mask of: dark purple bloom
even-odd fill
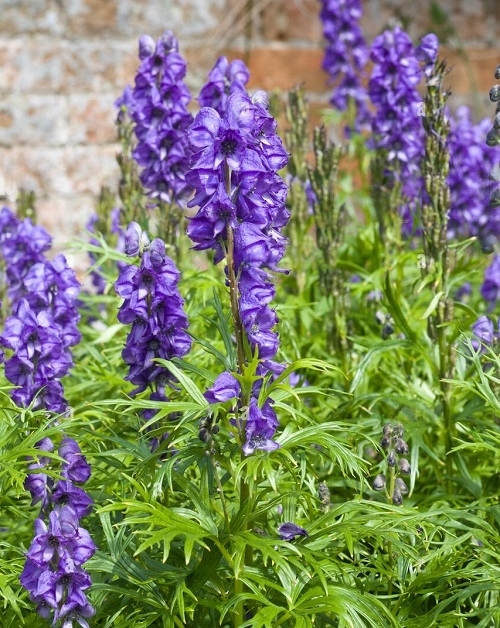
[[[200,110],[187,133],[192,153],[187,179],[195,189],[195,194],[189,205],[199,207],[197,214],[190,221],[188,233],[198,250],[213,248],[215,264],[225,259],[232,266],[236,279],[237,301],[249,362],[255,355],[260,359],[256,374],[261,377],[274,376],[285,368],[272,361],[278,350],[279,340],[275,328],[277,317],[270,305],[275,293],[270,271],[278,271],[278,264],[283,257],[287,242],[281,231],[289,219],[289,214],[285,207],[286,187],[276,171],[286,166],[288,156],[276,131],[276,122],[269,113],[267,94],[257,91],[252,98],[239,86],[229,94],[224,108],[216,109],[205,106]],[[276,415],[268,399],[260,409],[256,397],[252,396],[244,428],[244,453],[248,455],[259,449],[270,451],[277,448],[279,444],[272,440],[278,423]],[[241,393],[237,380],[230,373],[223,373],[205,394],[207,401],[215,403],[235,398]],[[262,381],[255,383],[252,395],[257,395]],[[244,371],[244,364],[240,363],[239,368]]]
[[[420,169],[420,164],[425,151],[425,135],[421,119],[422,111],[422,100],[417,88],[423,76],[416,50],[408,34],[398,26],[392,30],[386,30],[374,40],[370,56],[373,66],[369,84],[369,95],[375,109],[372,119],[372,144],[375,149],[382,152],[387,163],[386,185],[392,186],[400,181],[402,195],[406,202],[398,209],[403,219],[403,231],[408,234],[414,232],[414,216],[417,206],[426,192]]]
[[[139,224],[135,222],[130,222],[125,233],[125,254],[128,256],[134,257],[138,255],[142,255],[143,251],[149,247],[149,238],[146,232],[142,230]]]
[[[132,154],[141,168],[140,178],[148,194],[165,202],[173,202],[182,203],[191,193],[190,187],[186,182],[185,176],[188,166],[188,151],[186,131],[192,120],[192,116],[187,107],[191,99],[190,93],[183,80],[186,72],[186,63],[178,51],[178,42],[171,31],[165,31],[156,43],[148,36],[142,36],[139,41],[139,56],[141,63],[136,75],[135,85],[132,91],[128,90],[118,102],[119,106],[126,109],[134,124],[134,131],[138,142]]]
[[[210,72],[206,83],[202,88],[199,95],[198,100],[201,107],[211,107],[221,114],[225,111],[227,104],[228,97],[235,91],[240,91],[245,92],[245,86],[249,79],[249,71],[243,61],[237,59],[230,62],[226,57],[222,56],[218,58],[216,63]]]
[[[241,388],[237,379],[230,373],[224,372],[217,377],[214,383],[204,394],[205,397],[210,404],[228,401],[228,400],[238,398],[241,392]]]
[[[334,107],[342,111],[347,111],[350,105],[354,106],[354,130],[358,131],[366,125],[370,118],[367,105],[368,97],[366,90],[362,83],[363,72],[367,63],[369,52],[359,22],[362,15],[361,0],[321,0],[321,9],[320,16],[323,26],[323,33],[326,40],[326,47],[322,67],[329,75],[334,86],[331,103]]]
[[[500,300],[500,256],[495,254],[490,264],[485,272],[483,283],[481,289],[481,293],[484,299],[492,305],[494,305],[496,301]]]
[[[89,624],[86,620],[95,614],[95,610],[89,602],[84,605],[76,604],[68,600],[63,606],[57,616],[58,620],[62,621],[61,628],[73,628],[76,621],[82,628],[90,628]]]
[[[470,110],[465,106],[458,109],[455,116],[450,116],[450,130],[448,141],[450,156],[450,168],[448,178],[451,201],[448,232],[450,237],[465,237],[476,236],[483,242],[500,237],[500,209],[489,202],[497,183],[490,175],[500,158],[500,147],[488,147],[484,141],[484,135],[490,123],[486,118],[477,124],[473,122]]]
[[[300,536],[308,537],[308,532],[303,528],[291,522],[287,522],[280,525],[278,529],[278,532],[282,540],[291,542],[296,538]]]
[[[72,482],[85,483],[91,475],[91,468],[81,450],[77,442],[73,439],[69,437],[64,437],[61,442],[58,451],[59,454],[64,460],[61,473],[64,478]]]
[[[247,455],[253,454],[256,449],[270,452],[279,448],[279,444],[272,440],[278,425],[278,419],[269,401],[266,401],[262,408],[259,407],[256,399],[251,397],[246,424],[246,441],[242,448],[244,453]]]
[[[416,56],[422,67],[424,73],[427,77],[431,76],[433,68],[437,59],[439,43],[438,37],[433,32],[421,37],[420,44],[416,49]]]

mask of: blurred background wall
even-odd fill
[[[328,105],[329,93],[327,78],[321,69],[323,50],[319,0],[0,0],[0,195],[12,200],[18,187],[36,191],[39,219],[56,237],[56,243],[82,233],[102,184],[116,189],[118,174],[115,157],[117,151],[114,102],[127,84],[132,84],[137,63],[137,38],[144,33],[157,38],[166,27],[174,31],[189,65],[188,83],[195,95],[219,54],[242,58],[248,63],[252,77],[250,87],[271,90],[305,83],[315,124],[319,121],[321,110]],[[430,31],[437,33],[443,46],[441,52],[453,69],[448,80],[453,92],[451,105],[470,104],[477,118],[493,115],[493,108],[487,97],[500,56],[500,0],[363,0],[363,28],[368,42],[397,18],[415,39]]]

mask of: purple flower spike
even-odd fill
[[[308,533],[305,529],[291,522],[287,522],[280,525],[278,529],[278,532],[282,540],[286,541],[291,542],[300,536],[308,537]]]
[[[331,104],[336,108],[342,111],[347,110],[351,102],[356,107],[355,115],[354,130],[359,131],[371,120],[367,105],[368,99],[367,91],[360,82],[368,59],[369,52],[359,22],[362,15],[361,0],[321,0],[321,9],[320,16],[323,26],[323,33],[327,43],[322,67],[330,76],[334,85],[334,89],[331,99]]]
[[[171,31],[165,31],[156,43],[150,36],[142,36],[139,41],[139,58],[141,62],[137,73],[133,90],[127,89],[117,103],[118,107],[125,107],[134,125],[134,131],[138,142],[133,152],[133,156],[141,168],[140,178],[148,195],[168,203],[172,202],[183,203],[191,193],[191,188],[186,182],[185,175],[187,171],[189,158],[186,131],[192,120],[192,116],[187,107],[191,99],[189,91],[183,80],[186,72],[186,63],[178,51],[178,42]]]

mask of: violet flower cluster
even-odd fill
[[[227,107],[227,101],[231,93],[238,91],[246,93],[245,85],[249,82],[249,72],[244,62],[238,59],[229,62],[226,57],[222,56],[217,59],[214,66],[208,75],[208,80],[202,88],[198,97],[199,107],[213,107],[221,116]]]
[[[149,243],[149,239],[137,223],[131,222],[126,231],[125,251],[128,256],[140,258],[139,267],[135,264],[128,264],[121,268],[115,287],[116,292],[124,299],[118,314],[119,322],[131,326],[122,355],[130,370],[125,378],[137,387],[130,393],[134,396],[147,389],[152,390],[151,399],[161,401],[167,400],[166,389],[167,384],[172,384],[174,380],[167,368],[155,362],[156,357],[168,360],[186,355],[190,350],[192,342],[187,332],[188,320],[183,308],[184,302],[177,288],[180,273],[171,258],[166,255],[164,242],[158,238]]]
[[[423,183],[420,173],[420,162],[425,152],[425,136],[420,116],[424,114],[422,100],[417,89],[423,75],[417,52],[409,35],[398,26],[392,30],[386,30],[374,40],[370,56],[373,68],[369,84],[369,96],[376,109],[372,119],[373,148],[383,150],[387,157],[387,177],[394,182],[401,182],[403,195],[408,201],[408,207],[400,208],[406,222],[413,221],[414,202],[423,194]],[[411,232],[411,227],[406,226],[404,230]]]
[[[448,139],[450,155],[450,168],[448,179],[450,190],[451,205],[449,215],[449,237],[478,237],[486,249],[500,237],[500,208],[496,206],[494,192],[498,185],[491,175],[495,165],[499,163],[500,147],[488,147],[483,140],[491,122],[487,118],[477,124],[473,122],[470,110],[465,106],[458,109],[455,116],[450,116],[450,133]]]
[[[6,264],[6,279],[13,313],[7,317],[0,341],[11,353],[5,363],[5,376],[15,387],[10,394],[18,406],[30,406],[58,415],[68,412],[61,381],[72,365],[71,347],[79,342],[77,298],[79,294],[79,283],[63,255],[56,255],[51,262],[42,254],[49,248],[51,240],[47,232],[27,219],[21,221],[5,207],[0,215],[4,227],[0,248]],[[80,520],[90,512],[92,500],[78,484],[86,483],[90,475],[90,468],[74,439],[63,437],[58,452],[63,461],[60,480],[56,481],[45,472],[51,458],[43,455],[30,464],[25,486],[32,496],[32,505],[41,504],[40,513],[35,522],[35,536],[27,553],[25,566],[20,579],[22,585],[27,589],[41,616],[68,628],[76,621],[83,627],[89,626],[85,619],[95,613],[84,592],[91,584],[91,578],[81,566],[94,554],[95,546],[88,533],[80,524]],[[43,453],[55,450],[51,439],[44,438],[35,445]]]
[[[156,43],[150,36],[142,36],[139,41],[139,56],[141,63],[136,75],[134,89],[127,89],[116,105],[125,107],[134,124],[134,131],[137,138],[137,144],[132,155],[141,168],[140,179],[148,195],[168,203],[182,203],[191,192],[184,177],[188,167],[186,131],[192,120],[192,116],[187,107],[191,99],[190,93],[183,80],[186,73],[186,62],[179,53],[178,42],[171,31],[166,30]]]
[[[355,108],[355,117],[354,130],[359,131],[370,121],[367,92],[361,81],[369,55],[369,51],[359,23],[362,15],[361,0],[321,0],[320,18],[323,26],[323,34],[327,42],[322,67],[330,76],[335,85],[330,102],[334,108],[343,111],[347,111],[351,103]]]
[[[230,94],[224,114],[211,107],[203,107],[196,116],[188,134],[192,155],[187,181],[195,188],[195,195],[188,205],[200,207],[197,213],[189,222],[188,234],[195,244],[195,250],[213,249],[215,264],[226,258],[228,279],[234,298],[232,303],[235,325],[241,331],[239,369],[243,369],[253,355],[260,360],[257,370],[259,376],[281,372],[283,366],[273,361],[280,343],[275,328],[278,319],[271,305],[275,290],[270,271],[277,271],[287,243],[281,231],[290,218],[285,206],[286,186],[276,172],[287,164],[288,156],[276,131],[276,122],[269,113],[266,94],[258,92],[252,97],[238,89]],[[256,449],[272,450],[278,446],[272,439],[279,422],[269,400],[261,406],[257,403],[258,384],[246,406],[244,453],[249,454]],[[205,396],[210,403],[239,398],[241,393],[239,383],[231,373],[222,373]],[[241,351],[246,343],[250,353],[242,360]]]
[[[0,335],[0,344],[12,351],[5,363],[5,374],[8,380],[17,387],[12,392],[12,397],[17,405],[26,407],[33,403],[34,409],[45,408],[56,413],[64,413],[67,406],[60,379],[67,374],[73,363],[71,348],[80,341],[80,333],[77,327],[79,316],[77,305],[79,282],[63,255],[57,255],[51,262],[42,254],[50,245],[50,237],[43,228],[33,225],[28,218],[20,222],[13,213],[4,208],[1,215],[10,228],[2,234],[1,250],[6,263],[7,293],[11,300],[11,315],[7,317],[3,331]],[[22,251],[26,252],[26,259],[22,260]]]
[[[93,501],[81,487],[90,477],[91,469],[75,440],[65,436],[59,445],[58,454],[63,460],[60,480],[55,480],[45,472],[50,460],[47,456],[41,456],[38,461],[30,464],[30,472],[24,485],[32,497],[32,504],[41,503],[40,515],[35,521],[35,535],[26,555],[26,562],[20,578],[21,585],[30,593],[30,598],[37,606],[37,611],[41,617],[52,620],[53,625],[59,622],[62,628],[71,628],[76,621],[82,628],[90,628],[86,620],[96,612],[87,598],[85,591],[91,586],[91,577],[83,566],[97,550],[87,530],[80,525],[81,519],[90,513]],[[41,451],[50,452],[54,451],[54,444],[49,438],[45,438],[37,444]]]
[[[32,223],[29,217],[21,220],[7,207],[3,207],[0,211],[0,256],[4,259],[5,271],[4,282],[7,286],[7,296],[13,310],[19,300],[26,295],[26,288],[24,284],[24,278],[32,266],[45,260],[45,252],[49,250],[52,244],[52,239],[45,229]]]

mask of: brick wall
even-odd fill
[[[41,222],[55,234],[58,242],[81,233],[102,184],[116,188],[117,174],[113,103],[127,83],[133,83],[138,37],[145,32],[157,38],[166,27],[175,31],[189,64],[188,84],[196,92],[219,53],[245,58],[252,72],[251,88],[287,88],[303,82],[309,94],[314,122],[328,102],[328,86],[321,68],[322,52],[321,25],[318,18],[320,2],[311,0],[0,0],[0,195],[14,196],[16,186],[36,190]],[[500,3],[496,0],[440,0],[440,10],[431,11],[432,1],[364,0],[363,28],[369,42],[395,17],[401,20],[414,38],[429,31],[437,32],[445,46],[442,52],[454,69],[449,79],[454,91],[453,104],[473,104],[477,115],[493,115],[487,96],[500,55],[498,35],[500,31]]]

